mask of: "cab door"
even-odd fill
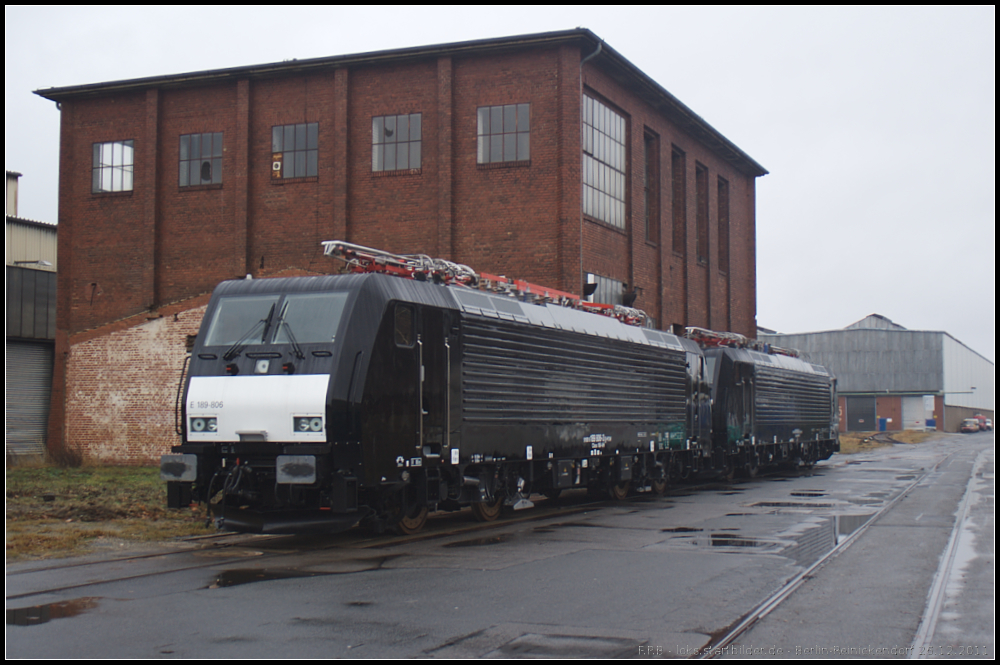
[[[449,417],[451,388],[452,342],[450,335],[450,313],[440,309],[422,308],[417,345],[419,350],[421,371],[420,382],[420,427],[418,446],[422,455],[430,461],[441,459],[443,454],[447,462],[447,450],[450,440],[450,421]]]

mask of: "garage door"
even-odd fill
[[[50,400],[53,359],[53,348],[51,344],[7,341],[6,347],[6,454],[40,454],[44,451]]]
[[[848,396],[846,400],[848,431],[877,431],[878,427],[875,417],[876,413],[875,404],[875,398],[872,396],[860,396],[856,397]]]

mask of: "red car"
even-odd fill
[[[960,428],[960,432],[965,433],[977,432],[980,431],[980,427],[979,422],[976,418],[965,418]]]

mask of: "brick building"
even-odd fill
[[[597,282],[600,301],[619,301],[630,291],[658,328],[669,330],[692,325],[755,334],[755,179],[767,171],[588,29],[569,31],[288,62],[36,91],[61,107],[58,326],[49,441],[80,448],[90,457],[140,461],[156,456],[173,442],[174,398],[187,336],[195,333],[212,287],[224,279],[333,272],[339,265],[321,255],[320,241],[342,239],[399,253],[425,253],[579,294],[585,282]]]

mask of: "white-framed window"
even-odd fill
[[[133,191],[134,151],[134,140],[123,140],[103,143],[93,143],[92,192],[97,193]]]
[[[179,186],[184,187],[200,185],[222,184],[222,154],[223,132],[208,133],[183,135],[180,137],[179,154]]]
[[[422,134],[422,113],[381,116],[372,118],[372,172],[421,169]]]
[[[624,117],[593,97],[583,95],[582,143],[583,159],[583,189],[582,194],[584,214],[618,228],[625,229],[626,172],[626,122]]]
[[[302,123],[272,127],[272,178],[298,178],[318,175],[318,123]]]
[[[621,305],[623,302],[623,297],[625,285],[623,282],[592,273],[586,273],[586,283],[589,285],[596,285],[594,292],[585,298],[586,302],[605,304]]]
[[[530,160],[530,103],[520,103],[494,106],[482,107],[477,108],[477,164],[526,161]]]

